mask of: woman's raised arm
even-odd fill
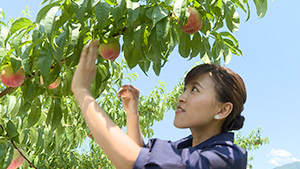
[[[116,167],[117,168],[133,168],[135,162],[141,149],[141,147],[137,144],[124,132],[114,123],[97,103],[93,97],[90,92],[90,86],[94,78],[96,71],[95,61],[96,61],[98,53],[97,51],[98,45],[98,41],[92,41],[90,45],[84,47],[82,51],[80,60],[72,80],[72,91],[78,102],[84,118],[93,136],[100,147]]]

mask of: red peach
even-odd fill
[[[49,89],[53,89],[57,88],[61,81],[61,77],[59,75],[58,77],[54,82],[50,83],[49,87],[48,85]],[[40,81],[42,86],[44,83],[42,76],[40,76]]]
[[[184,24],[181,28],[182,31],[189,34],[193,34],[197,32],[197,31],[201,29],[203,21],[202,22],[202,17],[200,13],[197,11],[198,10],[192,7],[189,7],[188,10],[189,10],[189,14],[190,14],[186,24]]]
[[[21,166],[24,160],[23,156],[20,154],[18,150],[14,149],[14,153],[13,158],[10,164],[7,169],[16,169]]]
[[[119,56],[120,52],[120,44],[118,40],[109,40],[108,43],[101,43],[99,46],[99,52],[101,56],[105,59],[109,60],[113,60],[117,58]]]
[[[9,87],[17,87],[21,86],[24,83],[26,76],[24,71],[21,67],[14,75],[14,73],[13,69],[11,65],[7,65],[9,66],[4,67],[1,72],[1,77],[0,77],[3,84]]]

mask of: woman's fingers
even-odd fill
[[[95,64],[96,59],[97,59],[98,54],[97,47],[98,49],[98,44],[99,40],[95,40],[94,42],[93,40],[89,46],[88,61],[87,63],[88,65]]]
[[[139,89],[131,85],[129,85],[130,90],[132,90],[137,98],[139,97]]]
[[[124,92],[126,92],[127,89],[123,86],[122,85],[119,91],[118,92],[118,96],[117,94],[118,98],[122,98],[121,97]]]
[[[138,98],[139,96],[139,90],[133,86],[131,85],[123,85],[118,92],[118,98],[119,98],[123,97],[122,98],[130,96],[128,95],[131,94],[134,96],[132,97]]]
[[[87,52],[89,47],[86,45],[85,45],[82,50],[80,59],[79,64],[81,63],[82,64],[85,60],[87,56]]]
[[[98,49],[98,44],[99,40],[95,40],[95,41],[93,40],[89,45],[85,45],[82,50],[80,59],[79,66],[81,63],[81,65],[86,67],[90,66],[94,65],[97,58],[98,54],[97,47]]]
[[[96,66],[95,62],[97,58],[98,54],[97,48],[99,40],[98,42],[98,40],[94,40],[96,41],[92,41],[89,45],[84,46],[82,50],[80,60],[74,74],[72,81],[72,91],[75,91],[76,93],[77,89],[89,89],[92,82],[94,78],[96,71]]]

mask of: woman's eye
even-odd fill
[[[195,86],[194,88],[193,86],[192,91],[198,91],[198,90]]]

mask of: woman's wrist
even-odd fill
[[[139,114],[137,110],[132,110],[134,111],[126,111],[127,116],[138,116]]]

